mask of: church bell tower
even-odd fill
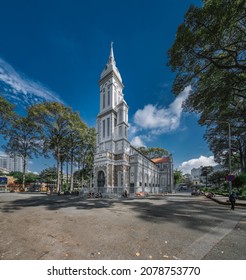
[[[129,164],[129,156],[130,144],[128,140],[128,105],[124,99],[122,78],[118,69],[116,66],[113,49],[113,43],[111,43],[109,58],[101,74],[99,82],[100,92],[100,106],[99,113],[97,116],[97,125],[96,129],[97,133],[97,145],[94,163],[94,185],[97,191],[104,192],[118,192],[128,188],[128,180],[126,176]]]

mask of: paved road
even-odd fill
[[[181,193],[159,197],[153,197],[134,199],[83,199],[79,197],[67,196],[49,196],[37,194],[14,194],[0,194],[0,259],[7,259],[246,259],[246,209],[240,208],[232,211],[228,205],[221,205],[202,196],[192,196],[186,193]]]

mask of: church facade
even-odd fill
[[[109,59],[104,69],[101,74],[99,82],[100,92],[100,110],[97,116],[96,133],[97,131],[96,142],[96,152],[94,158],[94,174],[93,183],[95,191],[103,193],[111,193],[120,194],[126,190],[131,194],[142,192],[154,193],[171,192],[173,183],[173,165],[171,155],[167,157],[156,159],[149,159],[132,146],[128,140],[128,111],[129,107],[124,99],[122,78],[116,64],[113,51],[113,47],[111,43]]]

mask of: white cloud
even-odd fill
[[[140,147],[145,146],[145,145],[142,139],[141,140],[141,136],[137,136],[135,137],[131,140],[131,142],[132,146],[136,147]]]
[[[158,108],[157,106],[150,104],[146,105],[143,109],[138,109],[134,116],[134,122],[137,127],[150,130],[154,134],[159,134],[171,131],[176,129],[179,127],[180,123],[181,114],[183,109],[182,106],[183,103],[186,99],[191,89],[191,86],[187,86],[184,90],[167,108]]]
[[[36,175],[39,175],[39,173],[35,171],[27,170],[27,173],[32,173]]]
[[[45,87],[45,86],[38,82],[36,82],[30,79],[24,75],[17,72],[12,66],[2,59],[0,57],[0,81],[2,81],[6,84],[11,87],[13,93],[22,93],[26,95],[30,93],[31,93],[48,101],[57,101],[63,103],[56,94],[49,89]]]
[[[129,137],[130,138],[134,137],[134,136],[139,130],[140,129],[136,126],[129,123],[128,125],[129,125],[128,133]]]
[[[179,169],[181,169],[183,173],[190,173],[192,168],[198,168],[202,166],[214,166],[219,164],[214,161],[214,156],[211,156],[207,157],[202,155],[198,158],[191,159],[182,163],[179,167]]]

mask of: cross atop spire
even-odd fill
[[[115,63],[113,49],[113,42],[111,42],[111,43],[110,47],[111,45],[110,50],[110,54],[109,58],[108,63]]]

